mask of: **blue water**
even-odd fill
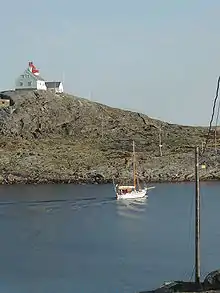
[[[193,272],[194,228],[194,184],[159,184],[150,192],[148,200],[128,201],[115,201],[112,185],[75,186],[71,185],[24,186],[0,186],[0,292],[15,293],[68,293],[72,292],[83,293],[132,293],[156,287],[167,280],[178,279],[189,280]],[[203,275],[220,267],[219,247],[220,243],[220,231],[219,227],[220,219],[220,183],[203,183],[201,187],[202,227],[201,226],[202,258],[201,263]]]

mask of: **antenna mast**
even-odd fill
[[[64,86],[65,77],[65,74],[63,70],[62,77],[62,82]]]
[[[134,182],[134,188],[136,191],[136,167],[135,152],[135,144],[133,140],[133,172],[134,180],[133,178]]]
[[[92,101],[92,91],[90,91],[89,94],[89,100]]]

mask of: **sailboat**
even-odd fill
[[[190,282],[184,281],[173,281],[165,282],[163,285],[156,289],[148,291],[142,291],[138,293],[164,293],[185,292],[183,293],[191,292],[195,292],[206,293],[210,292],[215,293],[220,292],[220,270],[216,270],[209,273],[205,278],[203,282],[201,281],[200,262],[200,205],[199,170],[199,147],[196,147],[195,150],[195,280]]]
[[[120,185],[116,184],[116,186],[113,181],[113,183],[115,188],[116,198],[119,199],[130,199],[143,198],[147,198],[148,196],[147,192],[150,189],[155,187],[143,188],[143,190],[140,186],[139,181],[137,174],[136,167],[136,161],[135,144],[133,140],[133,185]]]

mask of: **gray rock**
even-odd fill
[[[132,181],[132,140],[136,141],[136,147],[138,166],[138,173],[142,182],[194,181],[194,146],[204,141],[207,131],[206,127],[194,127],[171,124],[153,119],[143,114],[114,108],[84,99],[65,94],[57,95],[50,92],[38,91],[12,92],[4,92],[4,98],[8,96],[11,100],[10,109],[0,109],[0,149],[1,153],[0,160],[0,173],[2,177],[1,183],[39,183],[60,182],[67,183],[74,182],[78,183],[83,182],[100,183],[111,182],[114,177],[118,182]],[[208,165],[206,169],[200,171],[202,180],[218,180],[220,176],[219,166],[220,158],[213,150],[208,149],[202,162]],[[159,155],[158,139],[159,129],[161,129],[163,148],[163,157]]]

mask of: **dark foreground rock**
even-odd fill
[[[132,139],[136,144],[138,167],[138,173],[141,181],[148,182],[178,182],[194,180],[194,145],[201,145],[206,139],[207,129],[202,127],[193,127],[171,124],[150,118],[142,114],[113,108],[83,99],[64,94],[58,95],[48,92],[4,92],[3,98],[10,97],[12,106],[0,110],[0,183],[4,184],[25,183],[111,183],[113,178],[119,182],[132,181]],[[208,148],[205,156],[201,163],[205,163],[207,168],[201,170],[201,180],[220,180],[220,157],[212,149]],[[159,133],[161,133],[163,145],[162,149],[163,153],[161,158],[159,151]]]
[[[184,293],[189,292],[200,292],[200,293],[204,292],[209,293],[215,293],[220,292],[220,270],[216,270],[211,272],[205,277],[204,281],[200,281],[200,283],[198,283],[191,281],[176,281],[166,282],[161,286],[153,290],[147,291],[142,291],[138,293],[171,293],[180,292]]]

